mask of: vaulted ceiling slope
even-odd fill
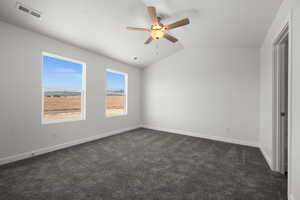
[[[283,0],[87,0],[19,0],[18,2],[22,3],[34,9],[41,11],[42,15],[42,19],[40,20],[21,12],[16,9],[16,1],[12,0],[0,0],[0,20],[38,32],[43,34],[127,63],[133,65],[142,67],[147,66],[186,47],[259,47],[261,44],[274,17]],[[155,41],[148,45],[143,44],[145,40],[148,36],[148,32],[135,32],[126,30],[126,26],[144,27],[151,22],[146,10],[146,6],[156,6],[158,15],[162,17],[162,22],[166,24],[173,22],[184,17],[189,17],[191,21],[190,25],[170,31],[180,41],[175,44],[169,42],[163,39]],[[138,58],[136,61],[134,57]]]

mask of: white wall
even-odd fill
[[[259,49],[211,49],[191,48],[179,52],[145,69],[143,75],[144,88],[143,103],[143,124],[148,127],[159,129],[176,131],[197,136],[224,140],[253,145],[258,145],[259,111]]]
[[[0,21],[0,58],[1,62],[0,83],[1,98],[0,109],[0,163],[7,161],[4,159],[10,156],[15,156],[21,153],[28,152],[43,148],[48,148],[52,146],[99,135],[105,135],[109,132],[134,127],[140,125],[140,80],[141,70],[86,51],[40,35],[32,32],[27,31]],[[41,123],[41,84],[42,52],[44,51],[86,62],[87,66],[87,77],[86,120],[82,121],[43,125]],[[105,68],[110,68],[128,73],[129,79],[128,116],[122,117],[106,118],[104,109],[105,95]]]
[[[289,182],[289,200],[296,200],[300,199],[300,139],[299,131],[300,129],[300,74],[300,59],[299,55],[300,49],[300,4],[299,0],[285,0],[280,8],[276,17],[266,37],[261,49],[260,86],[260,142],[268,157],[272,160],[272,154],[273,152],[272,145],[272,80],[273,68],[272,63],[273,56],[272,43],[285,24],[290,15],[292,15],[292,33],[292,66],[291,73],[292,71],[291,82],[291,120],[290,118],[291,127],[290,131],[291,137],[290,161]]]
[[[293,18],[292,25],[293,29],[292,34],[293,39],[292,52],[292,73],[293,71],[292,80],[292,125],[291,129],[292,133],[292,146],[291,157],[292,155],[291,163],[292,167],[291,168],[292,173],[291,176],[291,193],[293,196],[292,200],[296,200],[300,199],[300,189],[299,191],[300,185],[300,55],[299,57],[300,51],[300,4],[299,0],[293,0]]]
[[[270,164],[273,165],[272,151],[272,114],[273,116],[272,110],[272,106],[273,90],[272,86],[273,78],[273,42],[284,26],[289,18],[291,6],[289,0],[285,0],[281,6],[266,36],[261,48],[260,53],[260,144],[262,149],[265,154],[266,159],[269,160]]]

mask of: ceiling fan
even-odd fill
[[[157,40],[161,38],[164,38],[174,43],[178,41],[178,39],[172,36],[165,31],[167,31],[173,29],[189,24],[190,22],[188,18],[183,19],[169,25],[164,25],[160,22],[160,18],[158,17],[157,16],[155,7],[147,7],[148,13],[152,21],[152,23],[150,26],[150,28],[143,28],[127,27],[128,30],[145,31],[149,32],[150,33],[150,37],[144,42],[144,44],[148,44],[153,40]]]

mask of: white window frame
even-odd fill
[[[104,108],[105,106],[105,114],[106,118],[110,118],[117,117],[127,116],[128,114],[128,73],[123,72],[115,70],[108,68],[105,72],[105,103]],[[109,115],[108,116],[106,110],[107,100],[107,82],[107,72],[109,72],[119,74],[124,76],[125,80],[124,94],[125,96],[125,102],[124,106],[125,106],[124,110],[125,110],[123,114]]]
[[[42,101],[41,119],[42,124],[51,124],[58,123],[69,122],[85,120],[86,118],[86,63],[84,62],[69,58],[50,53],[44,52],[42,52],[42,71],[41,86],[42,98],[41,96]],[[44,66],[43,59],[44,61],[44,56],[46,56],[62,60],[71,62],[82,65],[82,89],[80,90],[72,90],[67,89],[67,91],[81,92],[81,116],[78,118],[70,118],[55,120],[45,120],[44,117],[44,92],[48,89],[43,88]],[[63,91],[65,90],[60,90]]]

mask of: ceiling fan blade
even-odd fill
[[[144,28],[128,27],[127,26],[127,30],[131,30],[140,31],[146,31],[150,32],[150,29]]]
[[[180,20],[172,24],[168,25],[165,27],[167,31],[168,30],[173,29],[179,27],[189,24],[190,22],[188,18],[187,18]]]
[[[166,33],[164,33],[164,38],[174,43],[178,41],[178,39]]]
[[[150,37],[143,43],[145,44],[149,44],[153,39],[154,38]]]
[[[159,24],[156,12],[156,8],[154,7],[147,7],[148,11],[148,13],[151,19],[153,24],[156,25],[158,25]]]

